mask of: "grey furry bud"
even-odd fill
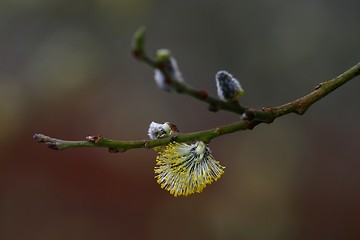
[[[219,71],[216,75],[216,80],[217,92],[220,99],[224,101],[231,101],[235,100],[241,96],[244,92],[238,80],[231,75],[231,74],[226,71]]]

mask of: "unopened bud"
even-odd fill
[[[148,135],[150,139],[158,139],[170,136],[174,134],[175,132],[179,132],[178,131],[177,127],[173,124],[169,122],[166,122],[162,124],[161,123],[151,122],[151,123],[148,130]]]
[[[135,33],[132,40],[131,45],[132,52],[135,57],[138,58],[144,54],[145,36],[145,27],[140,27]]]
[[[238,80],[235,78],[229,73],[225,71],[219,71],[216,75],[216,80],[217,92],[220,99],[224,101],[233,101],[237,99],[242,95],[243,95],[244,91],[241,86]]]
[[[162,69],[158,69],[158,68],[154,70],[154,77],[155,81],[159,88],[169,92],[172,88],[172,81],[183,82],[182,74],[181,73],[179,69],[176,61],[174,57],[172,57],[170,51],[166,49],[161,49],[157,51],[156,55],[156,59],[158,66]],[[168,80],[164,74],[164,71],[171,78],[169,79]]]

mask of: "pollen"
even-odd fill
[[[179,196],[187,196],[194,193],[201,193],[205,187],[220,178],[224,172],[225,167],[221,166],[219,162],[214,159],[208,146],[200,141],[193,144],[179,143],[174,142],[167,145],[164,150],[159,152],[156,161],[155,172],[157,181],[161,187],[168,191],[176,197]]]

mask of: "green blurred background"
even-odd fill
[[[82,139],[88,135],[101,134],[110,138],[127,140],[147,138],[147,128],[151,121],[175,123],[182,132],[202,130],[239,120],[238,116],[222,111],[215,113],[209,112],[206,105],[189,97],[159,91],[153,81],[153,70],[132,58],[129,47],[132,35],[142,24],[147,27],[147,50],[152,56],[158,48],[170,48],[176,58],[186,80],[195,87],[216,93],[214,75],[219,70],[228,70],[240,80],[246,91],[240,102],[251,107],[274,106],[290,101],[312,91],[318,83],[333,78],[359,61],[360,24],[360,1],[325,1],[317,0],[295,1],[274,0],[253,1],[95,0],[1,0],[0,5],[0,240],[32,239],[36,240],[59,239],[246,239],[360,239],[360,126],[359,77],[315,104],[304,116],[288,115],[269,125],[261,125],[251,131],[240,132],[212,140],[211,147],[214,157],[227,167],[224,176],[199,194],[175,198],[157,184],[154,178],[155,152],[151,150],[131,150],[122,154],[112,154],[103,149],[72,149],[64,151],[51,151],[31,138],[35,132],[65,139]]]

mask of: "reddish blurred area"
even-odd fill
[[[269,125],[261,125],[251,131],[241,132],[215,139],[210,144],[213,154],[226,168],[223,178],[209,186],[200,194],[175,198],[157,184],[154,178],[155,151],[139,149],[115,154],[103,149],[73,149],[53,151],[31,139],[36,132],[58,138],[76,140],[98,134],[114,139],[130,140],[147,138],[147,128],[151,121],[175,123],[182,132],[198,131],[237,121],[240,117],[223,111],[215,113],[209,112],[206,105],[187,96],[159,91],[154,83],[152,69],[134,60],[130,53],[130,39],[140,25],[147,26],[147,48],[151,56],[157,48],[169,48],[176,58],[185,78],[191,85],[216,95],[214,74],[219,70],[227,70],[240,80],[245,92],[241,104],[257,107],[278,105],[307,94],[319,83],[333,78],[359,61],[360,32],[354,30],[360,20],[358,1],[263,1],[255,3],[246,1],[169,1],[149,0],[127,1],[103,0],[87,1],[3,0],[0,7],[0,240],[30,239],[224,239],[360,239],[360,154],[358,137],[360,133],[359,80],[355,79],[317,103],[303,116],[288,115]]]

